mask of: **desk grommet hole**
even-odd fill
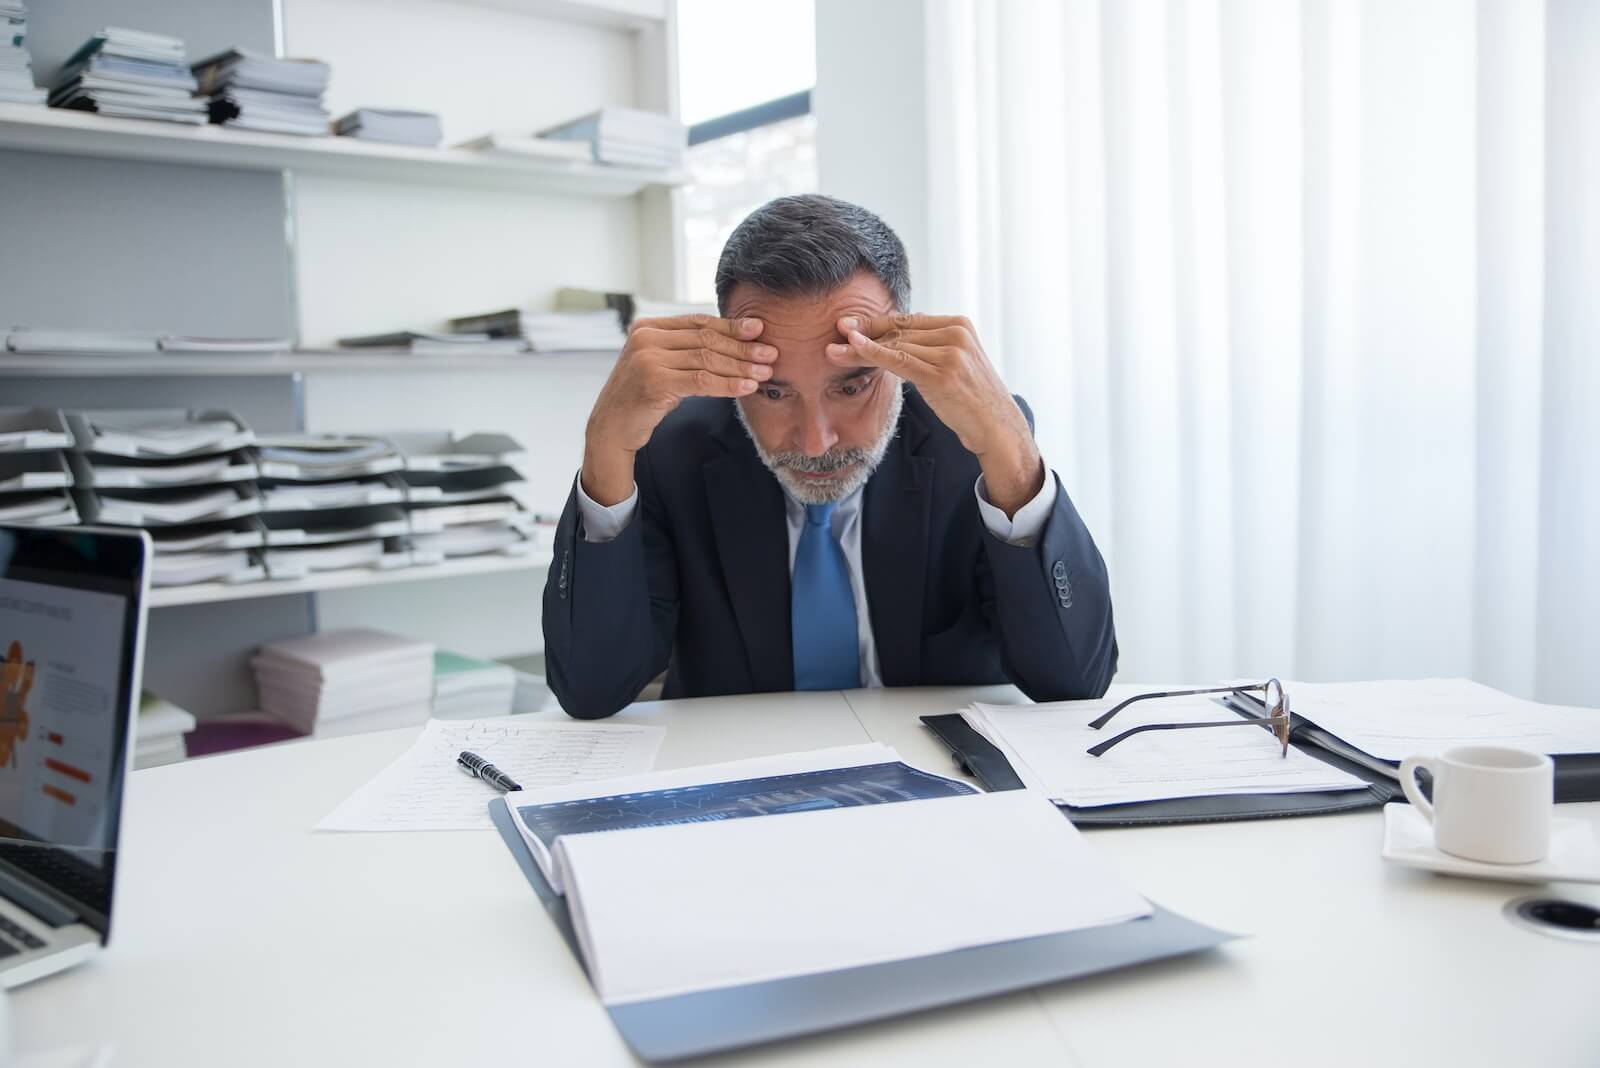
[[[1600,909],[1588,903],[1537,895],[1513,899],[1504,906],[1503,912],[1513,923],[1549,936],[1592,943],[1600,946]]]

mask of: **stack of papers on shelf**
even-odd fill
[[[551,886],[566,896],[580,953],[601,1000],[609,1005],[922,957],[974,947],[1121,923],[1150,915],[1151,905],[1127,885],[1045,798],[1031,791],[983,792],[905,765],[887,746],[867,745],[558,788],[528,790],[506,797],[514,823]],[[640,877],[649,879],[650,894],[638,894]],[[1004,908],[973,907],[984,902],[1004,902]]]
[[[31,63],[31,55],[26,45],[27,27],[27,7],[21,0],[0,0],[0,103],[32,104],[41,105],[45,103],[47,92],[35,86]]]
[[[338,135],[373,141],[431,147],[437,146],[442,139],[442,125],[436,113],[391,109],[359,108],[339,118],[334,126]]]
[[[719,315],[715,305],[661,300],[627,293],[611,292],[571,287],[558,290],[555,302],[558,311],[595,311],[608,308],[618,312],[625,328],[640,319],[672,318],[696,314]]]
[[[1086,750],[1125,730],[1142,724],[1216,721],[1236,715],[1220,703],[1197,697],[1144,702],[1130,706],[1102,730],[1088,727],[1090,721],[1119,702],[1113,699],[1016,706],[974,705],[963,714],[966,721],[1004,754],[1026,786],[1063,805],[1086,807],[1189,797],[1367,789],[1368,783],[1290,747],[1285,758],[1272,736],[1260,729],[1204,729],[1148,732],[1127,739],[1100,757],[1089,755]]]
[[[235,584],[257,581],[265,577],[265,570],[249,551],[158,551],[151,564],[151,584],[156,587],[181,586],[213,581]]]
[[[319,483],[284,482],[263,480],[260,485],[264,511],[268,512],[350,508],[399,503],[407,499],[404,488],[388,480],[379,478]]]
[[[495,499],[511,496],[510,487],[524,482],[522,476],[514,467],[501,465],[442,471],[411,469],[401,472],[400,477],[409,489],[438,490],[437,494],[428,494],[428,503],[452,504]]]
[[[102,331],[41,329],[17,327],[7,336],[6,347],[11,351],[22,353],[75,355],[112,355],[154,353],[158,348],[156,336]]]
[[[435,667],[433,716],[442,719],[472,719],[510,715],[517,682],[516,673],[509,665],[493,661],[476,659],[452,652],[441,650],[435,653]]]
[[[377,505],[351,508],[304,511],[270,511],[263,514],[260,521],[265,528],[265,542],[268,546],[315,545],[374,538],[401,537],[411,532],[411,525],[404,509],[397,505]]]
[[[358,336],[338,339],[341,347],[408,351],[418,355],[445,354],[466,350],[474,353],[495,354],[517,353],[527,351],[528,345],[519,337],[493,337],[486,333],[424,333],[412,331],[402,331],[382,334]]]
[[[60,452],[32,452],[13,454],[0,454],[0,494],[31,492],[65,488],[73,484],[73,476]]]
[[[406,470],[447,472],[476,470],[506,466],[524,455],[523,445],[508,435],[492,433],[477,433],[461,436],[444,433],[410,432],[393,432],[384,435],[400,449],[404,457]]]
[[[255,338],[226,338],[173,335],[163,335],[158,339],[161,350],[166,352],[189,353],[246,354],[288,352],[292,347],[291,339],[283,337]]]
[[[311,573],[359,568],[377,568],[384,569],[407,566],[412,562],[409,553],[397,544],[394,552],[388,552],[385,541],[377,539],[314,544],[288,548],[270,547],[261,553],[269,575],[276,580],[302,578]]]
[[[264,544],[262,531],[253,518],[243,517],[215,522],[153,529],[149,532],[156,555],[193,553],[203,550],[230,550],[256,548]]]
[[[141,696],[135,735],[135,768],[146,768],[179,762],[187,757],[183,736],[195,729],[197,722],[193,715],[180,707],[145,690]]]
[[[53,409],[0,408],[0,453],[10,453],[69,449],[73,444],[73,436],[60,412]]]
[[[263,710],[304,732],[328,735],[419,724],[428,719],[433,693],[433,644],[373,630],[357,629],[322,633],[269,643],[252,660]]]
[[[77,453],[72,456],[72,467],[79,484],[86,487],[139,489],[218,484],[250,480],[257,477],[258,469],[246,450],[195,459],[156,460]]]
[[[68,413],[68,421],[73,430],[77,450],[143,460],[171,460],[232,452],[253,443],[254,435],[236,416],[225,412],[194,412],[181,409],[125,409]]]
[[[488,155],[541,159],[560,162],[587,162],[593,160],[593,149],[587,142],[563,141],[538,138],[531,135],[507,132],[492,132],[462,142],[455,147]]]
[[[86,491],[80,494],[80,502],[89,521],[124,526],[161,526],[209,522],[253,514],[262,508],[261,500],[247,487],[229,486],[150,490]]]
[[[412,539],[413,546],[419,553],[436,555],[441,558],[457,558],[494,552],[514,557],[533,552],[534,543],[525,532],[505,521],[486,523],[450,525],[437,532],[415,534]]]
[[[11,494],[0,496],[0,524],[19,524],[43,526],[77,525],[80,517],[73,499],[66,490],[54,492]]]
[[[201,95],[210,97],[210,121],[228,126],[262,131],[317,136],[329,135],[329,116],[321,102],[331,74],[328,64],[314,60],[280,59],[240,50],[229,50],[196,63],[193,67]]]
[[[668,115],[620,107],[608,107],[584,117],[541,131],[538,136],[554,140],[583,142],[591,146],[594,160],[613,164],[666,170],[682,167],[686,159],[689,127]]]
[[[206,123],[206,103],[192,96],[197,84],[187,64],[184,42],[179,38],[109,26],[88,40],[62,67],[61,82],[49,96],[50,106],[94,111],[114,117],[152,119],[198,125]]]
[[[620,351],[626,340],[621,318],[615,309],[542,312],[525,309],[508,309],[482,315],[451,319],[452,330],[471,333],[486,333],[492,336],[521,338],[535,352],[568,351]]]
[[[367,477],[399,470],[405,466],[404,459],[394,445],[386,439],[372,436],[325,434],[262,435],[258,440],[259,465],[262,476],[275,479],[313,481]]]

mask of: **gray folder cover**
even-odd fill
[[[607,1007],[614,1024],[632,1050],[648,1062],[669,1061],[801,1036],[1210,949],[1237,937],[1192,921],[1157,906],[1153,916],[1116,925],[990,945],[920,958]],[[488,803],[492,821],[579,963],[583,964],[564,899],[551,890],[512,821],[503,797]]]

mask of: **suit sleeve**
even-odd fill
[[[1000,641],[1003,666],[1008,677],[1036,702],[1102,697],[1115,673],[1118,659],[1107,570],[1093,539],[1055,473],[1045,472],[1055,484],[1054,504],[1041,534],[1032,545],[1008,544],[985,529],[983,535],[984,557],[989,575],[981,576],[990,621]],[[1018,401],[1032,428],[1032,414],[1020,397]]]
[[[564,710],[575,718],[592,719],[610,716],[635,699],[645,686],[666,668],[677,623],[679,601],[673,551],[649,473],[648,450],[640,450],[636,462],[639,508],[628,524],[609,541],[589,541],[585,536],[576,478],[556,531],[554,557],[544,589],[543,607],[546,665],[551,688]]]

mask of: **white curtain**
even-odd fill
[[[1319,679],[1465,675],[1538,699],[1600,706],[1600,5],[1586,0],[931,0],[927,28],[930,246],[917,291],[919,308],[966,311],[1011,384],[1037,411],[1040,441],[1096,535],[1110,566],[1125,681],[1185,680],[1268,674]]]

